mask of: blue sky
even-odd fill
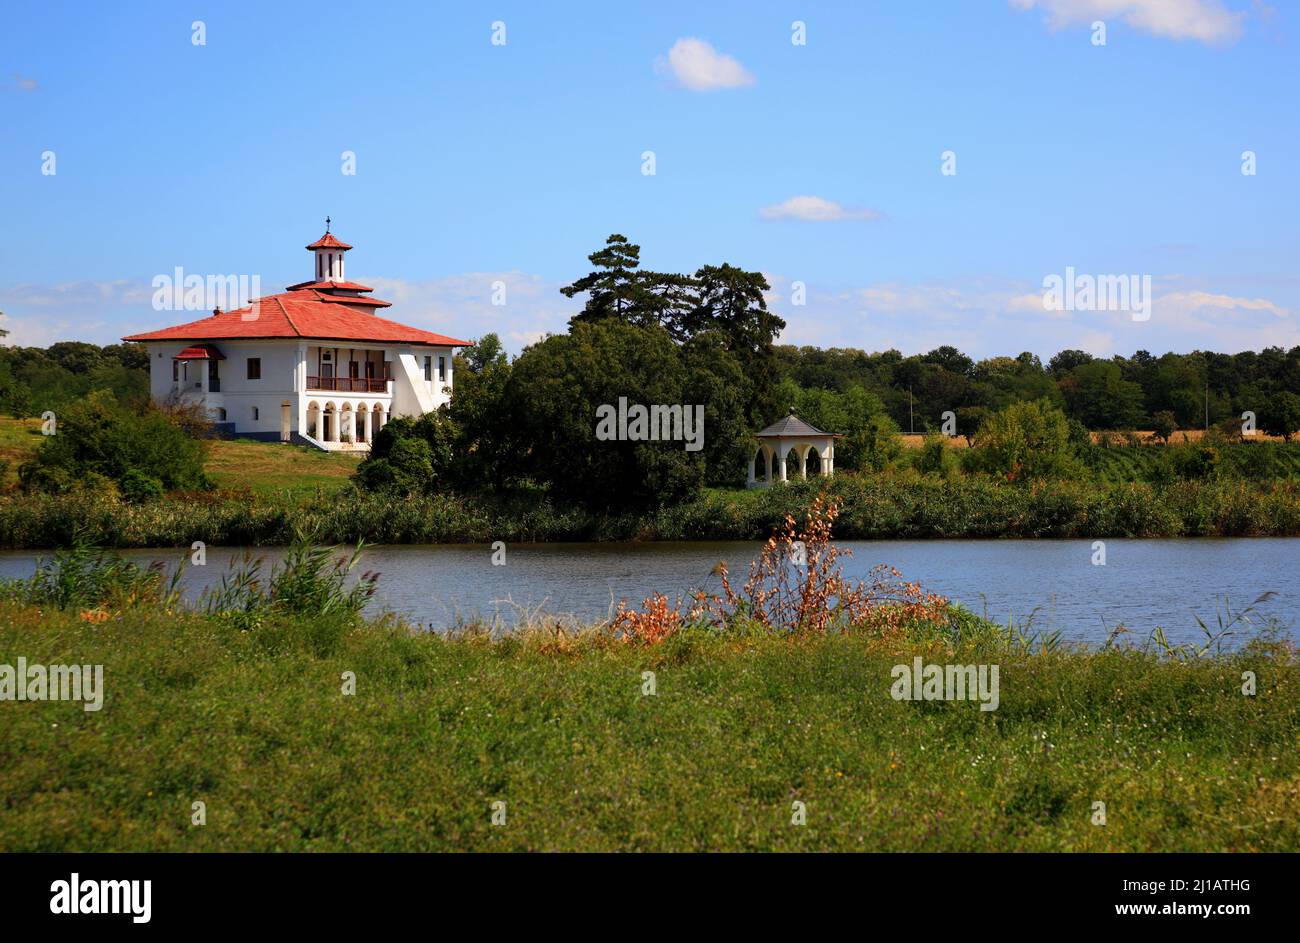
[[[306,246],[333,216],[335,233],[354,245],[347,275],[376,286],[394,319],[469,338],[496,329],[513,350],[565,322],[574,305],[556,290],[587,270],[586,256],[617,230],[641,245],[646,266],[676,272],[724,261],[767,272],[789,342],[918,352],[949,342],[979,356],[1082,347],[1098,354],[1300,345],[1300,11],[1240,0],[965,0],[961,2],[747,3],[387,4],[253,3],[7,4],[0,39],[0,305],[11,342],[98,341],[194,318],[152,308],[150,282],[159,273],[258,274],[265,294],[312,275]],[[1069,267],[1081,273],[1150,275],[1155,299],[1150,321],[1136,323],[1126,312],[1044,312],[1042,280]],[[507,284],[506,306],[490,304],[493,281]],[[956,175],[941,174],[941,153],[956,153]],[[1241,174],[1244,150],[1256,153],[1257,174]],[[806,23],[806,45],[791,43],[793,21]],[[343,151],[356,153],[356,175],[341,173]],[[1093,21],[1106,23],[1106,45],[1093,44]],[[193,21],[204,22],[206,45],[192,44]],[[792,304],[793,283],[805,283],[807,304]],[[505,23],[505,45],[492,44],[494,21]],[[655,174],[643,174],[643,151],[655,152]],[[42,174],[44,152],[55,153],[56,174]]]

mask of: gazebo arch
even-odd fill
[[[748,480],[751,486],[760,482],[765,485],[770,485],[772,480],[774,452],[768,444],[760,441],[749,463],[749,475]],[[763,470],[760,478],[759,468]]]
[[[792,409],[789,415],[756,434],[757,445],[749,463],[747,486],[752,487],[768,486],[775,481],[787,481],[792,476],[807,478],[809,455],[815,455],[818,474],[831,478],[834,471],[834,440],[843,436],[822,430],[798,418]],[[761,481],[757,478],[756,469],[761,458],[768,472]],[[789,461],[793,452],[794,462]]]

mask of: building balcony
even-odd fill
[[[382,378],[362,378],[309,376],[306,379],[306,390],[311,391],[324,391],[381,394],[388,394],[391,380]]]

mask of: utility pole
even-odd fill
[[[1208,405],[1208,381],[1205,386],[1205,429],[1208,433],[1209,422]]]
[[[909,385],[909,434],[914,434],[913,398],[912,389]]]

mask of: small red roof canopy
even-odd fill
[[[173,359],[182,360],[224,360],[225,358],[216,347],[210,344],[200,344],[185,348]]]
[[[342,242],[327,231],[319,240],[305,247],[310,250],[325,248],[333,248],[340,249],[344,251],[350,250],[352,246]]]

